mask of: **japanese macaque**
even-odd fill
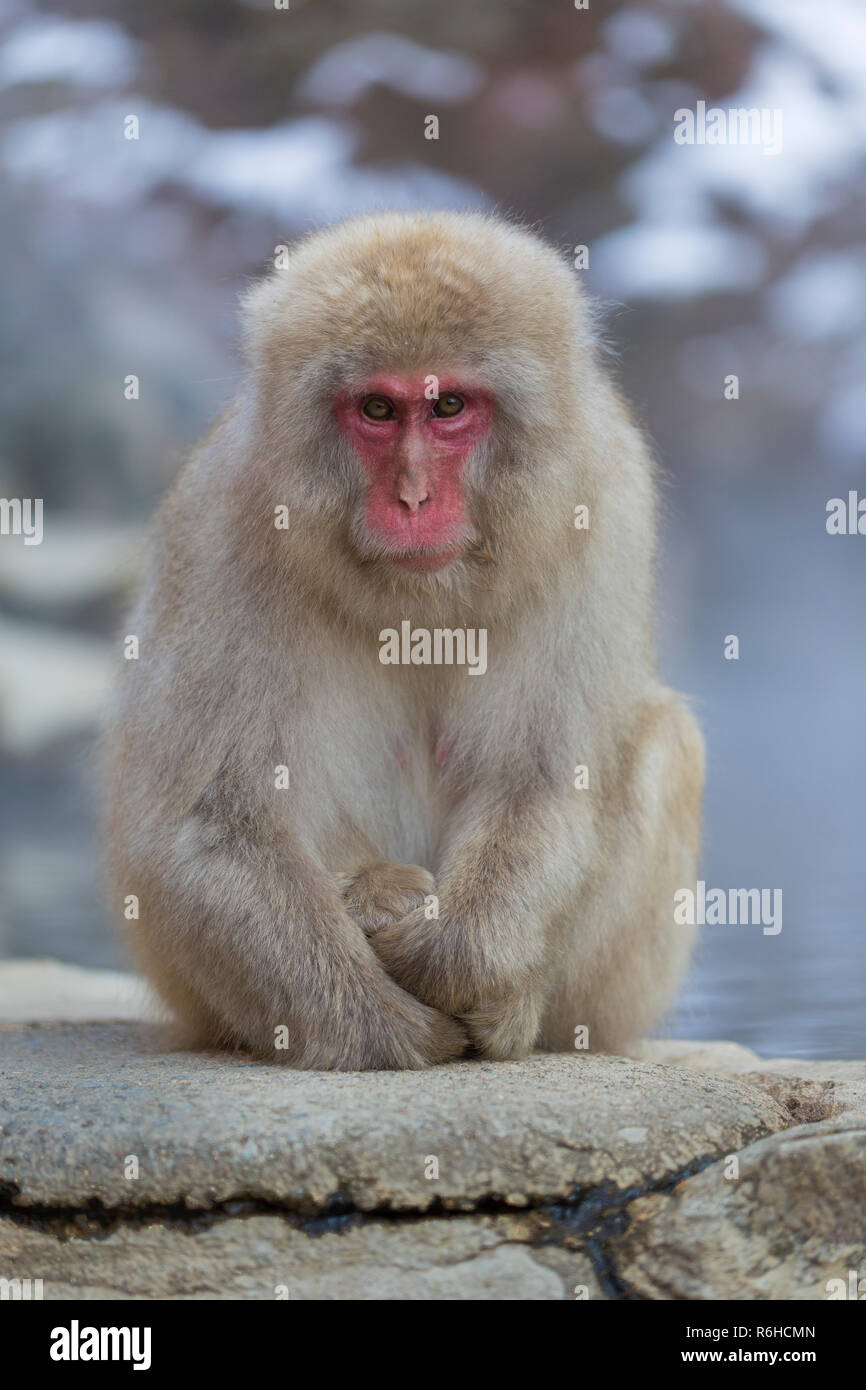
[[[246,375],[237,400],[182,471],[159,511],[149,581],[127,631],[138,639],[138,658],[124,661],[110,733],[112,881],[139,959],[192,1044],[232,1047],[302,1068],[415,1068],[464,1055],[516,1059],[534,1048],[624,1051],[655,1022],[669,1001],[690,954],[690,929],[674,923],[674,892],[695,882],[703,759],[701,735],[682,701],[659,681],[653,647],[654,471],[647,447],[604,370],[577,275],[532,233],[486,215],[443,214],[365,216],[308,237],[244,301]],[[485,633],[485,669],[461,660],[461,637]],[[400,634],[399,655],[385,659],[386,633]]]

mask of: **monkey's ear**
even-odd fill
[[[240,300],[239,315],[241,334],[241,348],[244,358],[253,367],[260,361],[264,350],[278,322],[279,314],[285,291],[285,271],[272,270],[268,275],[253,284],[242,293]]]

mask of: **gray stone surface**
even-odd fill
[[[795,1120],[795,1127],[755,1143],[738,1154],[735,1177],[729,1163],[714,1163],[666,1193],[642,1197],[629,1206],[629,1226],[612,1238],[607,1255],[632,1293],[643,1298],[825,1300],[855,1273],[855,1283],[866,1278],[866,1062],[762,1058],[735,1044],[670,1041],[646,1044],[641,1052],[678,1068],[693,1068],[735,1076],[776,1099]]]
[[[538,1054],[520,1063],[465,1062],[420,1073],[301,1073],[239,1057],[173,1051],[135,978],[38,962],[0,964],[0,1277],[43,1280],[47,1299],[541,1300],[637,1297],[656,1299],[820,1299],[853,1271],[866,1278],[866,1064],[763,1059],[734,1043],[645,1043],[641,1059]]]
[[[730,1166],[718,1162],[678,1185],[672,1193],[652,1195],[630,1204],[628,1230],[612,1239],[608,1252],[620,1278],[640,1297],[658,1299],[741,1300],[816,1300],[828,1298],[834,1280],[848,1281],[849,1270],[866,1279],[866,1128],[853,1122],[842,1127],[833,1123],[801,1127],[754,1144],[737,1156],[738,1176],[729,1176]]]
[[[370,1218],[346,1228],[312,1235],[277,1214],[223,1220],[195,1234],[153,1222],[134,1226],[120,1224],[107,1238],[59,1240],[54,1234],[0,1220],[0,1261],[22,1277],[42,1277],[45,1299],[158,1299],[427,1300],[572,1300],[579,1286],[592,1298],[603,1297],[588,1256],[580,1251],[532,1245],[537,1235],[526,1213],[512,1216],[431,1218],[398,1221]]]
[[[363,1210],[385,1207],[422,1212],[436,1201],[468,1210],[489,1197],[518,1206],[570,1196],[575,1189],[648,1187],[668,1180],[690,1165],[730,1152],[789,1124],[788,1114],[775,1100],[737,1080],[616,1058],[541,1054],[519,1063],[464,1062],[423,1072],[339,1074],[292,1071],[239,1058],[165,1051],[165,1039],[155,1025],[128,1023],[34,1027],[0,1032],[0,1180],[22,1204],[79,1204],[97,1197],[106,1207],[181,1202],[198,1209],[237,1197],[265,1198],[295,1209],[321,1209],[336,1201]],[[123,1176],[127,1155],[137,1156],[140,1176],[135,1181]],[[428,1155],[439,1161],[438,1180],[424,1177]]]
[[[676,1040],[660,1040],[645,1043],[641,1049],[641,1058],[675,1066],[740,1077],[750,1085],[766,1091],[781,1101],[797,1123],[809,1123],[843,1114],[850,1118],[866,1118],[866,1061],[839,1060],[823,1061],[794,1058],[765,1059],[737,1044],[722,1042],[692,1042]]]

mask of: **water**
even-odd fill
[[[812,1057],[863,1057],[866,1053],[866,971],[864,809],[866,794],[866,537],[829,537],[824,526],[826,500],[839,491],[818,475],[792,490],[770,489],[745,508],[741,489],[735,505],[722,488],[703,496],[703,513],[696,513],[687,495],[680,502],[692,521],[678,533],[687,543],[664,568],[664,592],[681,613],[689,604],[688,625],[670,662],[677,685],[694,694],[709,751],[702,876],[709,887],[782,888],[783,926],[779,936],[765,936],[759,926],[705,926],[692,975],[676,1013],[673,1031],[680,1036],[731,1038],[764,1054]],[[740,660],[723,660],[723,638],[732,632],[740,636]],[[681,584],[692,597],[684,603],[678,598]]]

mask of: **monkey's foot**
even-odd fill
[[[427,897],[435,893],[435,880],[427,870],[419,866],[380,861],[366,866],[350,874],[338,875],[337,883],[350,914],[369,936],[388,925],[400,920],[415,908],[423,908]]]
[[[477,1008],[461,1017],[460,1021],[465,1025],[474,1049],[488,1060],[512,1060],[527,1056],[537,1041],[540,1030],[540,1011],[537,1000],[529,994],[512,996]]]
[[[387,923],[370,935],[370,944],[389,974],[408,993],[445,1014],[457,1018],[465,1026],[475,1050],[492,1061],[523,1057],[530,1052],[540,1036],[543,993],[539,980],[527,973],[518,981],[504,979],[494,960],[443,914],[438,921],[428,921],[423,908],[417,908],[400,921]]]
[[[435,1011],[435,1015],[423,1054],[423,1065],[436,1065],[455,1060],[466,1053],[468,1044],[467,1034],[460,1021]]]

